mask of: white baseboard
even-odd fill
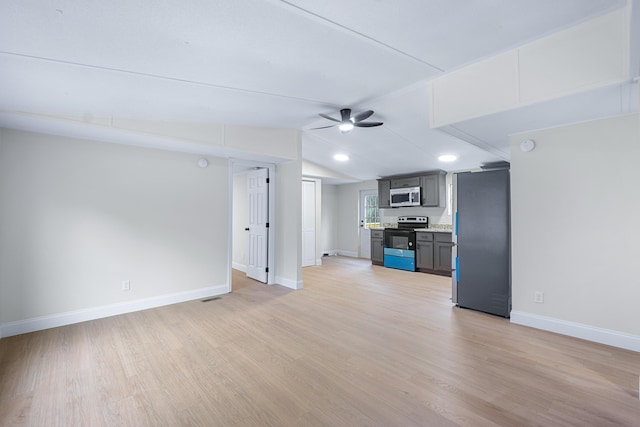
[[[359,253],[351,251],[346,251],[338,250],[337,253],[339,255],[344,256],[357,258]]]
[[[210,287],[147,298],[85,309],[72,311],[7,323],[0,325],[0,338],[12,336],[72,324],[153,308],[224,294],[228,292],[228,285],[221,285]]]
[[[511,311],[509,320],[513,323],[553,332],[595,342],[638,352],[640,352],[640,336],[625,333],[578,323],[516,311]]]
[[[298,281],[276,276],[276,284],[278,284],[294,290],[298,290],[303,288],[303,282],[302,280]]]
[[[315,265],[322,265],[322,260],[323,259],[320,258],[316,259]]]
[[[234,262],[232,262],[232,268],[240,271],[246,273],[246,265]]]
[[[326,250],[322,252],[323,256],[325,255],[332,256],[338,255],[339,250]]]

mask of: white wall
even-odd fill
[[[322,249],[322,245],[321,236],[323,224],[322,223],[322,206],[323,202],[322,187],[322,179],[303,176],[303,181],[314,182],[314,206],[315,210],[314,214],[315,222],[315,235],[314,241],[315,243],[313,265],[321,265]],[[303,164],[303,170],[304,168],[304,162]]]
[[[233,175],[233,213],[232,224],[233,230],[232,234],[233,256],[233,267],[246,272],[247,235],[249,235],[245,229],[248,223],[247,220],[247,201],[248,197],[247,192],[247,172],[239,173]]]
[[[321,245],[320,250],[321,254],[328,253],[332,255],[338,252],[338,226],[339,220],[338,197],[338,185],[326,184],[322,183],[322,206],[321,211],[322,225],[320,233],[320,237]]]
[[[636,114],[515,135],[511,137],[513,310],[512,321],[640,351],[640,286],[637,244],[640,228],[637,218],[640,207],[640,167],[640,117]],[[534,151],[525,154],[519,150],[519,143],[525,139],[534,139],[537,145]],[[536,291],[544,292],[544,304],[537,304],[532,301]]]
[[[113,134],[110,143],[0,129],[0,293],[0,336],[6,336],[229,292],[230,257],[228,205],[230,188],[228,160],[207,153],[210,164],[205,170],[195,164],[202,154],[184,154],[195,147],[177,139],[168,145],[159,140],[146,141],[143,148],[120,144],[138,143],[138,134]],[[274,271],[277,283],[294,288],[302,287],[300,268],[300,132],[295,130],[243,129],[225,126],[221,144],[241,151],[248,161],[275,159],[283,152],[296,160],[276,168],[276,196],[275,231]],[[164,126],[160,123],[144,129],[145,133],[163,135]],[[131,291],[121,291],[122,280],[131,280]],[[192,133],[206,139],[202,127],[193,126]],[[190,129],[184,122],[179,127],[182,131]],[[155,145],[168,151],[148,148]]]
[[[200,156],[0,129],[0,323],[5,326],[13,322],[180,293],[193,300],[200,291],[207,294],[227,292],[227,209],[220,209],[220,201],[226,201],[228,191],[227,160],[209,157],[209,167],[202,169],[195,164]],[[127,292],[121,290],[122,280],[130,280],[131,290]]]
[[[275,193],[277,215],[276,220],[276,252],[279,256],[276,260],[276,282],[292,289],[299,289],[303,287],[301,269],[301,183],[302,179],[301,170],[301,160],[276,165],[276,195]]]
[[[312,162],[303,159],[302,164],[302,172],[303,176],[307,177],[311,177],[325,179],[329,179],[334,182],[338,181],[343,182],[355,182],[359,180],[349,176],[324,167]]]
[[[438,127],[567,95],[627,81],[629,77],[630,32],[631,2],[625,7],[612,12],[487,59],[467,66],[434,79],[431,83],[431,123],[433,127]]]
[[[343,184],[338,187],[338,213],[338,249],[340,254],[357,257],[359,253],[359,199],[361,190],[377,190],[377,180],[371,180],[352,184]]]
[[[82,129],[75,129],[80,133],[113,140],[110,134],[117,135],[118,142],[144,146],[161,146],[166,149],[178,151],[200,151],[220,157],[230,157],[254,160],[271,161],[278,159],[286,159],[295,160],[299,158],[300,152],[296,145],[299,138],[299,132],[290,129],[266,128],[165,120],[151,120],[129,119],[117,117],[93,117],[87,122],[85,116],[77,117],[67,116],[37,115],[30,114],[29,116],[61,122],[65,122],[65,127],[74,122],[82,123]]]

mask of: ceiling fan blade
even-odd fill
[[[354,126],[357,127],[374,127],[379,126],[384,124],[381,122],[361,122],[359,123],[354,123]]]
[[[311,130],[324,129],[334,127],[339,125],[330,125],[328,126],[319,127],[313,128],[308,129]]]
[[[347,109],[349,108],[340,110],[341,116],[341,120],[343,123],[349,121],[351,118],[351,109]]]
[[[356,123],[357,123],[370,117],[374,112],[373,110],[369,110],[359,113],[353,117],[353,122]]]
[[[324,118],[326,119],[340,123],[341,123],[341,121],[332,117],[329,116],[325,114],[320,113],[319,115]]]

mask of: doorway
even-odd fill
[[[268,244],[269,214],[268,210],[269,196],[269,171],[265,168],[257,168],[247,172],[247,224],[245,228],[247,235],[247,256],[246,273],[248,277],[267,284],[267,275],[269,270],[268,257]]]
[[[378,194],[377,190],[360,190],[359,215],[359,231],[360,243],[359,258],[371,259],[371,242],[370,229],[376,227],[380,227],[380,216],[378,202]]]
[[[302,185],[302,267],[312,266],[316,264],[316,182],[309,180],[303,180]]]
[[[268,220],[274,218],[275,212],[275,206],[273,197],[275,184],[275,165],[265,163],[230,159],[229,164],[229,264],[227,279],[229,286],[228,292],[232,292],[233,269],[239,270],[247,276],[264,283],[271,284],[275,283],[275,247],[274,242],[275,228],[273,222]],[[250,222],[261,225],[252,232]],[[251,238],[249,234],[253,234],[255,246],[251,249]],[[255,194],[251,195],[250,186],[254,186]]]

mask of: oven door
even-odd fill
[[[410,271],[415,271],[415,233],[413,230],[401,229],[384,229],[384,236],[385,243],[384,254],[384,266],[386,267]]]
[[[415,244],[415,233],[413,230],[389,229],[385,229],[384,232],[385,247],[389,248],[407,250],[414,250]]]

